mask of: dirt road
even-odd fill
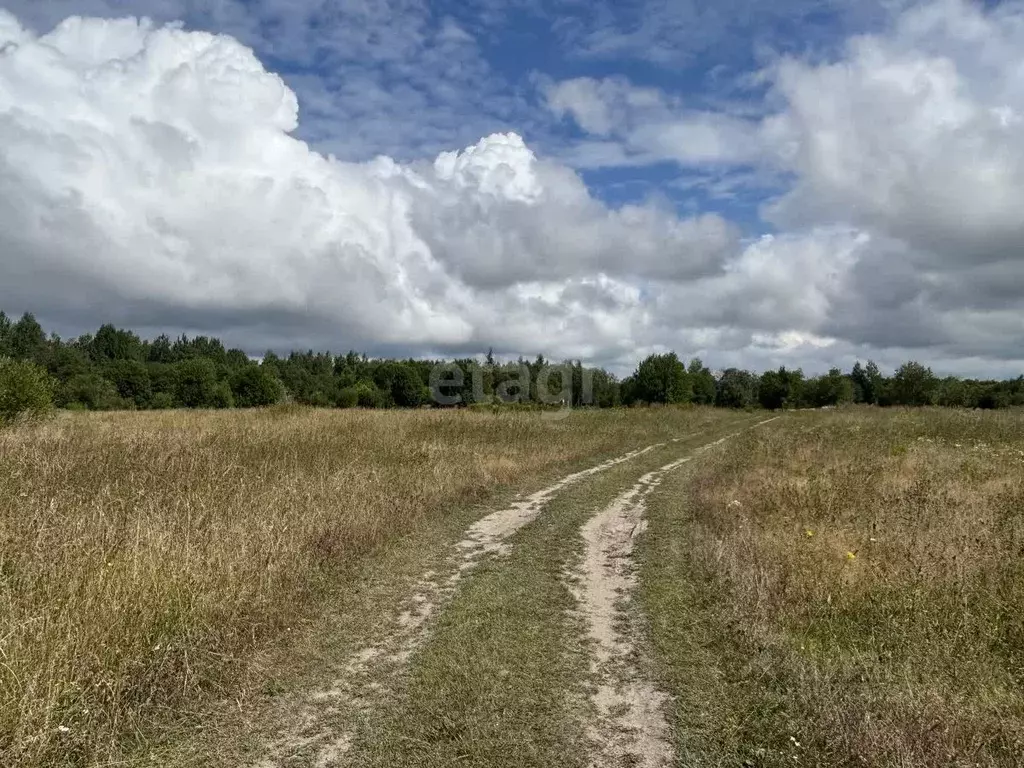
[[[349,643],[340,643],[319,666],[334,673],[288,694],[255,727],[246,764],[258,768],[285,766],[523,766],[660,767],[674,765],[673,737],[666,716],[668,699],[649,674],[643,617],[630,602],[638,571],[633,548],[645,531],[645,501],[665,476],[764,420],[737,415],[700,432],[636,449],[576,472],[479,517],[446,542],[424,543],[437,549],[417,577],[381,590],[366,609],[379,612],[367,631],[349,630]]]

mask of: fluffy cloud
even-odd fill
[[[947,0],[908,12],[890,35],[854,38],[841,62],[814,67],[796,60],[782,60],[774,75],[776,91],[787,101],[788,109],[765,124],[764,130],[785,164],[799,175],[798,184],[771,211],[782,224],[838,216],[945,255],[969,249],[974,258],[999,258],[1016,245],[1024,232],[1017,201],[1024,190],[1024,146],[1020,141],[1024,115],[1024,21],[1020,5],[986,16],[978,8],[953,0]]]
[[[251,349],[281,340],[255,330],[267,320],[306,332],[289,344],[305,344],[308,336],[329,344],[402,345],[423,350],[477,347],[496,338],[509,350],[543,349],[550,354],[599,353],[631,346],[640,285],[720,273],[738,244],[734,231],[716,215],[685,220],[650,205],[610,209],[594,199],[572,170],[536,158],[517,135],[493,135],[461,152],[443,153],[434,162],[403,165],[383,156],[367,163],[346,163],[318,154],[289,134],[297,127],[297,99],[280,78],[266,71],[250,50],[231,38],[130,20],[69,19],[43,38],[29,33],[0,11],[0,254],[6,279],[0,287],[0,305],[33,307],[40,313],[93,322],[106,312],[119,312],[121,321],[150,328],[177,316],[190,326],[250,329],[245,341]]]
[[[836,304],[831,328],[856,340],[882,346],[905,344],[943,349],[957,353],[1020,357],[1019,341],[1024,333],[1024,256],[1021,251],[1024,229],[1018,202],[1024,195],[1024,52],[1024,5],[1009,2],[993,12],[956,0],[945,0],[909,10],[887,34],[854,38],[841,61],[815,66],[796,60],[782,60],[773,73],[776,91],[788,108],[765,122],[762,133],[781,164],[796,174],[795,186],[766,210],[780,226],[799,226],[826,220],[844,222],[874,233],[881,246],[868,253],[851,276],[848,295]]]
[[[109,18],[130,14],[153,19],[159,23],[184,22],[188,27],[226,33],[252,49],[262,61],[284,62],[286,82],[300,97],[303,118],[298,134],[321,150],[346,159],[365,160],[381,152],[408,160],[477,141],[481,136],[523,124],[523,108],[507,82],[493,72],[472,35],[448,14],[455,12],[474,20],[474,10],[463,3],[449,5],[421,0],[374,0],[370,2],[326,0],[37,0],[4,0],[0,5],[13,13],[25,26],[44,33],[69,16]]]
[[[886,32],[853,39],[831,62],[782,58],[765,71],[770,100],[747,114],[691,109],[678,98],[616,78],[543,83],[548,107],[591,135],[573,150],[581,166],[672,161],[703,173],[787,175],[791,183],[763,212],[779,231],[743,241],[737,228],[717,214],[685,218],[655,203],[612,207],[596,198],[572,168],[534,153],[516,133],[495,133],[432,159],[348,162],[317,152],[298,138],[299,99],[237,39],[132,20],[70,19],[41,37],[0,10],[0,308],[31,311],[66,330],[82,331],[107,319],[141,329],[216,333],[250,350],[312,346],[409,353],[500,352],[580,357],[625,371],[643,354],[670,348],[723,366],[802,365],[814,371],[870,356],[885,364],[916,356],[949,370],[1005,374],[1019,369],[1024,325],[1024,265],[1018,243],[1024,232],[1014,205],[1024,192],[1024,146],[1019,141],[1024,102],[1024,8],[1014,1],[987,12],[957,0],[944,0],[906,12]],[[473,42],[451,22],[426,31],[457,47]]]
[[[1018,209],[1024,186],[1024,2],[1005,2],[993,9],[960,0],[936,0],[902,11],[882,33],[852,37],[832,60],[781,57],[759,74],[769,90],[763,117],[757,119],[726,113],[694,113],[664,93],[635,87],[621,79],[563,81],[545,86],[548,105],[556,114],[567,115],[601,143],[594,162],[620,165],[673,160],[691,174],[714,162],[726,169],[752,164],[764,173],[791,179],[784,192],[763,206],[763,216],[785,234],[764,262],[754,245],[731,268],[740,270],[701,286],[702,296],[724,291],[715,306],[740,307],[740,316],[704,305],[698,315],[738,329],[751,320],[764,330],[786,322],[801,331],[880,354],[891,348],[929,359],[982,358],[1020,362],[1024,335],[1024,222]],[[826,292],[821,291],[816,260],[806,256],[825,246],[820,258],[832,268],[837,254],[848,253]],[[765,262],[777,278],[744,282]],[[830,243],[836,232],[849,232],[851,248]],[[788,302],[785,280],[802,299]],[[800,274],[792,273],[787,264],[800,264]]]
[[[560,117],[571,117],[580,128],[589,134],[612,139],[623,149],[621,153],[589,157],[577,156],[584,167],[649,163],[671,160],[687,166],[739,164],[754,161],[761,153],[757,122],[719,112],[689,109],[655,89],[635,87],[621,76],[599,80],[584,77],[558,82],[543,82],[542,88],[549,109]]]

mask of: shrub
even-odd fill
[[[222,407],[217,404],[223,399],[223,392],[216,392],[218,383],[214,364],[210,360],[203,358],[184,360],[174,366],[177,377],[175,391],[177,404],[189,408],[199,408]]]
[[[355,387],[346,387],[339,390],[335,400],[335,405],[340,408],[355,408],[359,403],[359,390]]]
[[[384,407],[385,403],[385,395],[371,382],[367,382],[363,381],[356,384],[355,389],[357,396],[357,406],[365,408],[375,408]]]
[[[332,399],[321,390],[316,390],[306,399],[306,404],[316,407],[324,408],[332,406]]]
[[[72,403],[78,403],[91,410],[115,410],[127,407],[127,403],[119,395],[113,383],[96,373],[87,373],[74,376],[66,382],[61,385],[57,393],[57,406],[66,407]]]
[[[232,408],[234,405],[234,400],[231,388],[227,381],[221,381],[216,383],[211,394],[209,405],[214,408]]]
[[[46,371],[33,362],[0,359],[0,424],[9,423],[22,418],[35,418],[43,415],[53,407],[53,383]]]
[[[158,410],[167,410],[175,408],[175,401],[173,395],[167,392],[157,392],[152,397],[150,404],[151,409]]]
[[[121,398],[139,408],[144,408],[148,406],[152,397],[152,385],[149,371],[143,363],[133,360],[117,360],[104,367],[105,378],[113,384]]]
[[[234,396],[235,405],[241,408],[262,407],[272,405],[280,401],[283,396],[283,386],[279,379],[266,369],[252,365],[239,371],[232,377],[231,386]]]

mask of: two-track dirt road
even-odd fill
[[[741,432],[765,422],[764,418],[733,416],[697,433],[637,449],[572,474],[476,519],[393,603],[377,607],[382,613],[360,647],[352,647],[328,666],[335,671],[319,685],[294,692],[276,711],[273,739],[259,733],[251,766],[462,766],[578,765],[604,768],[673,766],[675,748],[666,715],[668,698],[648,674],[643,618],[630,605],[638,565],[634,560],[634,545],[645,532],[644,505],[663,477]]]

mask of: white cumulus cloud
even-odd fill
[[[652,206],[610,209],[592,197],[574,171],[536,157],[516,134],[495,134],[460,152],[443,153],[435,161],[403,165],[383,156],[367,163],[346,163],[319,154],[291,135],[298,123],[298,100],[279,77],[266,71],[250,50],[231,38],[140,21],[69,18],[43,37],[27,33],[10,14],[0,12],[0,263],[7,277],[0,286],[0,306],[24,306],[41,314],[85,321],[115,312],[122,322],[147,327],[173,325],[245,332],[248,346],[285,341],[258,329],[274,320],[326,344],[403,345],[427,350],[467,347],[500,337],[507,348],[569,354],[629,344],[630,310],[619,313],[634,284],[717,273],[738,245],[734,230],[716,215],[685,219]],[[590,294],[607,307],[603,317],[582,299]]]
[[[781,60],[772,75],[776,92],[787,108],[764,122],[765,143],[796,177],[795,185],[766,211],[779,226],[802,226],[821,221],[842,222],[874,233],[877,247],[868,251],[851,275],[846,294],[834,306],[831,330],[877,346],[914,345],[965,355],[978,353],[1020,359],[1019,341],[1024,335],[1024,223],[1017,202],[1024,197],[1024,4],[1012,1],[992,11],[960,0],[942,0],[907,10],[886,33],[851,39],[841,60],[816,65],[793,59]]]
[[[236,38],[132,19],[69,18],[47,33],[30,32],[11,14],[0,10],[0,309],[36,312],[46,323],[79,333],[107,320],[139,329],[214,333],[253,352],[308,346],[412,354],[480,352],[580,357],[626,371],[645,353],[667,349],[704,357],[718,367],[800,365],[817,370],[872,355],[885,364],[916,356],[951,370],[1003,373],[1019,368],[1024,327],[1024,229],[1015,203],[1024,195],[1024,4],[1010,1],[991,11],[959,0],[940,0],[906,11],[889,29],[850,41],[832,60],[780,59],[765,72],[771,105],[743,113],[691,109],[678,99],[618,78],[542,82],[549,107],[592,135],[575,153],[596,166],[674,160],[684,167],[789,174],[790,184],[764,211],[777,232],[743,240],[738,228],[716,213],[686,217],[655,203],[612,206],[595,196],[572,167],[535,153],[517,133],[494,133],[432,158],[348,162],[317,152],[297,137],[301,104],[293,91]],[[443,34],[462,46],[466,36],[449,24]],[[337,144],[345,145],[345,121],[337,120]]]
[[[689,108],[678,99],[669,97],[654,88],[637,87],[624,78],[612,77],[601,80],[583,77],[557,82],[546,81],[541,84],[548,108],[556,115],[570,118],[586,133],[615,141],[624,150],[618,154],[575,156],[581,167],[651,163],[668,160],[689,166],[745,163],[756,159],[762,154],[757,122],[716,111]]]
[[[709,185],[700,174],[717,172],[725,182],[753,165],[751,190],[765,177],[781,182],[782,191],[762,206],[762,216],[782,234],[774,242],[754,244],[721,275],[701,284],[695,292],[721,300],[688,303],[690,319],[738,329],[754,326],[771,333],[787,323],[807,336],[834,340],[880,357],[890,350],[930,360],[990,360],[993,369],[1021,365],[1024,331],[1024,221],[1019,212],[1024,184],[1024,3],[1014,0],[991,7],[962,0],[936,0],[907,6],[880,31],[851,37],[829,58],[779,57],[756,76],[769,93],[744,116],[740,111],[692,111],[675,96],[636,86],[621,78],[542,83],[549,109],[570,118],[593,138],[589,151],[565,154],[582,167],[675,161],[685,173],[679,184]],[[820,279],[823,267],[833,271],[826,291]],[[840,232],[849,246],[834,242]]]

